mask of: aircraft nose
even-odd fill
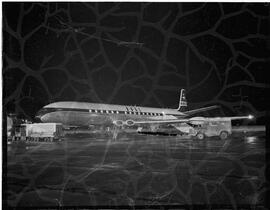
[[[39,123],[42,122],[41,119],[41,115],[36,115],[34,119],[35,121]]]
[[[42,119],[44,115],[45,113],[46,115],[45,109],[41,108],[43,109],[41,109],[36,113],[35,118],[34,118],[36,122],[42,122],[43,120]]]

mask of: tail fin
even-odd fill
[[[180,111],[185,111],[187,106],[187,102],[185,92],[186,92],[185,89],[181,89],[180,97],[179,101],[179,105],[177,110]]]

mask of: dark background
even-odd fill
[[[3,2],[3,103],[4,111],[13,112],[31,119],[39,109],[51,102],[66,100],[137,105],[147,106],[176,108],[178,104],[180,89],[185,87],[190,108],[197,108],[202,106],[218,104],[223,108],[218,111],[220,115],[239,115],[253,113],[257,118],[257,124],[265,124],[265,117],[268,113],[270,105],[268,94],[270,88],[268,75],[270,51],[269,26],[269,4],[256,3],[113,3],[19,3]]]

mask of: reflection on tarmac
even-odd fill
[[[8,205],[13,206],[56,206],[109,205],[186,204],[227,204],[231,205],[248,204],[263,204],[264,200],[265,184],[264,170],[265,164],[265,137],[254,136],[246,137],[233,137],[226,140],[211,139],[201,140],[181,139],[177,137],[122,134],[115,140],[108,136],[92,136],[81,138],[71,137],[59,142],[45,142],[28,144],[24,143],[14,143],[8,146]]]

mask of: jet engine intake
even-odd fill
[[[120,127],[124,125],[124,122],[121,120],[117,120],[112,122],[114,123],[112,124],[116,124],[115,125]]]
[[[128,120],[124,123],[128,126],[133,126],[135,124],[133,120]]]

